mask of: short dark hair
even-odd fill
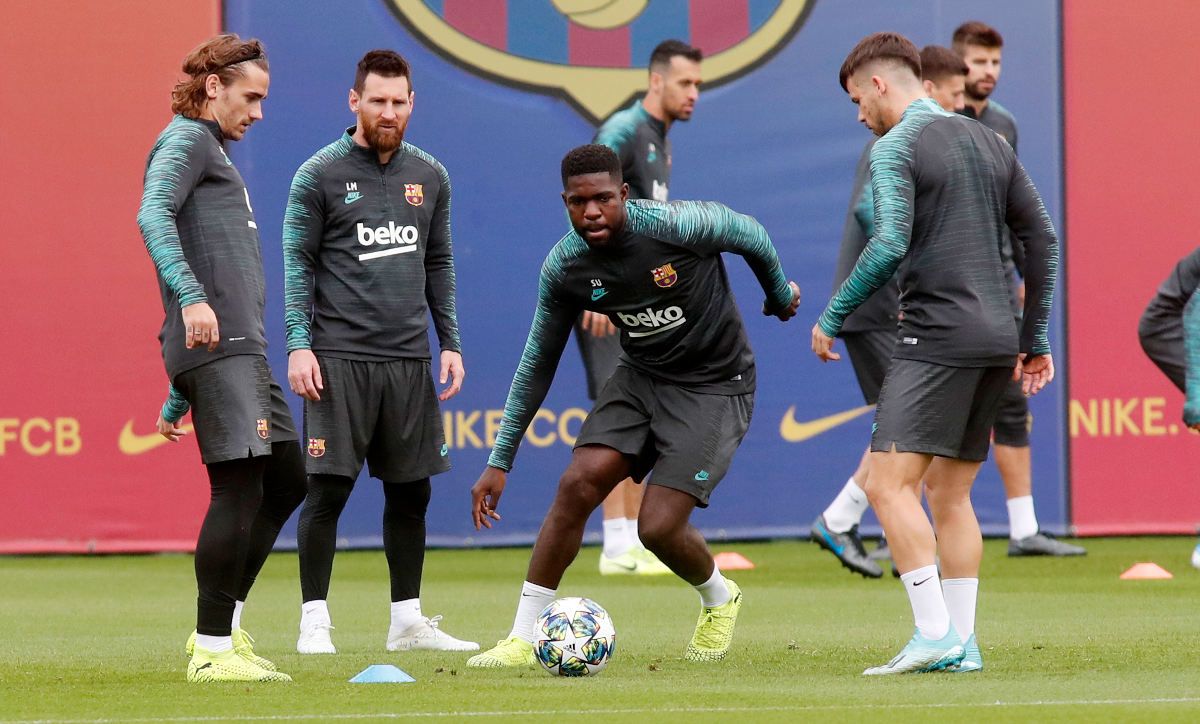
[[[356,93],[362,93],[365,85],[365,80],[368,74],[375,74],[385,78],[405,77],[408,81],[410,92],[412,88],[412,82],[409,63],[395,51],[386,49],[376,49],[366,53],[358,63],[353,88]]]
[[[956,52],[962,54],[966,46],[973,45],[991,49],[992,48],[1003,48],[1003,39],[1001,35],[995,28],[980,21],[967,21],[956,29],[952,37],[952,46]]]
[[[921,57],[915,45],[902,34],[891,32],[876,32],[862,39],[847,56],[839,71],[839,79],[842,89],[848,91],[847,80],[861,67],[872,62],[883,61],[905,66],[919,79],[921,78]]]
[[[943,46],[935,45],[928,45],[920,50],[920,59],[922,71],[922,79],[937,82],[956,75],[967,76],[970,72],[962,57],[952,50]]]
[[[703,56],[701,50],[677,39],[669,39],[661,42],[655,47],[650,56],[648,67],[650,71],[655,72],[659,71],[665,67],[669,66],[671,58],[681,56],[697,63],[701,62]]]
[[[619,184],[622,180],[622,173],[620,160],[614,151],[609,147],[599,144],[588,144],[574,148],[564,156],[561,166],[562,182],[565,190],[569,178],[577,176],[595,173],[607,173]]]

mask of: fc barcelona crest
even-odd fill
[[[678,275],[671,264],[669,263],[652,270],[654,281],[657,286],[663,288],[668,288],[674,285],[678,279]]]
[[[265,440],[269,438],[269,424],[267,419],[258,419],[256,423],[257,434],[260,438]]]
[[[311,457],[318,458],[323,456],[326,450],[324,438],[309,438],[308,445],[308,453]]]
[[[404,184],[405,199],[410,204],[414,206],[421,206],[424,200],[423,193],[423,184]]]
[[[597,124],[645,90],[648,58],[656,43],[673,36],[703,50],[704,87],[715,87],[753,71],[786,45],[802,25],[817,0],[723,0],[705,3],[665,0],[386,0],[403,23],[433,50],[471,72],[511,86],[562,96],[590,121]]]

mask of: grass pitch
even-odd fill
[[[575,680],[553,678],[538,670],[469,670],[462,654],[385,652],[389,594],[382,552],[339,553],[330,600],[338,656],[301,656],[293,652],[300,611],[296,555],[276,553],[269,561],[244,613],[244,625],[257,639],[256,649],[296,679],[292,685],[196,685],[185,683],[184,640],[193,627],[195,594],[192,561],[189,556],[0,558],[0,722],[201,721],[368,721],[400,719],[498,721],[599,716],[606,722],[686,719],[690,721],[927,720],[933,717],[991,721],[1200,721],[1200,654],[1196,632],[1200,574],[1187,564],[1192,542],[1179,537],[1085,541],[1090,555],[1080,559],[1007,559],[1003,541],[987,541],[977,629],[986,668],[981,674],[863,678],[861,670],[888,660],[911,635],[911,618],[903,591],[895,579],[865,580],[844,571],[829,554],[804,541],[716,547],[739,551],[759,565],[755,571],[731,573],[746,595],[732,651],[724,663],[695,665],[680,659],[699,612],[696,594],[675,578],[601,578],[596,572],[597,548],[584,549],[559,593],[592,597],[611,611],[618,630],[617,654],[601,676]],[[528,556],[526,549],[429,552],[422,601],[426,615],[442,614],[449,633],[489,646],[508,632]],[[372,663],[393,663],[417,678],[414,684],[350,685],[346,680]],[[1138,561],[1155,561],[1177,575],[1169,581],[1119,581],[1118,574]]]

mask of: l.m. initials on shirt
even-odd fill
[[[358,261],[365,261],[382,257],[411,252],[416,250],[419,237],[419,232],[416,226],[399,226],[393,221],[389,221],[388,225],[375,228],[369,227],[360,222],[356,226],[357,240],[362,246],[388,246],[385,249],[358,254]]]

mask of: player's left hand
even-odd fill
[[[156,424],[158,433],[171,442],[178,442],[182,436],[189,434],[187,430],[177,426],[179,422],[168,422],[160,414]]]
[[[1052,357],[1050,354],[1027,357],[1025,353],[1020,353],[1018,359],[1018,363],[1014,373],[1014,380],[1021,380],[1023,394],[1028,397],[1036,394],[1054,379],[1054,369]]]
[[[440,384],[446,384],[449,379],[450,385],[438,395],[438,399],[443,402],[455,396],[461,389],[465,374],[461,353],[448,350],[442,350],[440,358],[441,366],[439,380]]]
[[[793,281],[789,281],[788,284],[792,292],[792,300],[787,306],[773,313],[778,319],[785,322],[795,316],[799,305],[801,295],[799,286]]]
[[[817,323],[812,330],[812,351],[824,362],[841,360],[840,354],[833,351],[834,339],[828,336],[823,332]]]

